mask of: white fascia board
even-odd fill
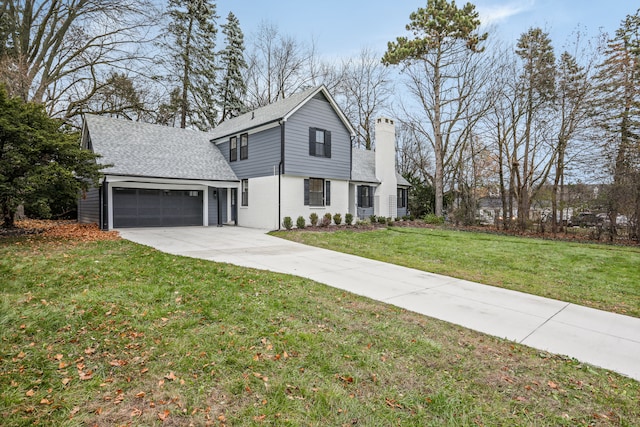
[[[307,102],[320,92],[322,92],[329,101],[332,107],[348,130],[351,137],[355,137],[357,135],[355,130],[334,99],[329,92],[325,85],[323,85],[313,92],[304,100],[297,105],[297,106],[287,113],[283,119],[285,122],[297,111]]]
[[[160,178],[114,175],[105,175],[101,182],[106,181],[111,184],[116,183],[123,186],[144,188],[143,185],[153,185],[155,189],[159,185],[165,186],[168,188],[203,186],[209,187],[226,188],[239,188],[240,181],[216,181],[200,180],[180,179]]]
[[[231,133],[227,135],[216,138],[210,141],[216,145],[218,145],[228,141],[231,136],[237,136],[241,134],[246,133],[250,135],[270,129],[276,127],[280,126],[279,120],[273,122],[267,123],[263,125],[258,126],[254,128],[244,129],[237,132]]]

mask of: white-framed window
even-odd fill
[[[249,195],[248,181],[247,179],[243,179],[242,181],[241,179],[241,206],[248,206],[248,193]]]
[[[230,161],[232,162],[237,160],[237,156],[238,152],[237,147],[237,137],[233,135],[230,139],[230,143],[229,148],[230,146],[229,157]]]
[[[331,195],[331,182],[327,180],[319,178],[309,178],[304,180],[304,205],[313,206],[330,206],[331,200],[330,193]]]
[[[249,134],[245,133],[240,135],[240,160],[243,160],[248,159],[248,135]]]
[[[362,185],[358,187],[357,195],[358,199],[358,207],[363,208],[371,208],[373,205],[373,187],[369,186]]]

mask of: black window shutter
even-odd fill
[[[309,155],[314,156],[316,155],[315,144],[315,133],[316,129],[314,128],[309,128]]]
[[[309,179],[305,179],[304,182],[304,205],[309,205]]]
[[[331,132],[329,131],[325,131],[324,153],[324,157],[331,158]]]
[[[326,206],[330,206],[331,202],[330,192],[331,186],[331,182],[330,181],[326,181],[325,184],[326,189],[325,192],[325,204]]]
[[[362,186],[358,186],[357,189],[357,201],[358,207],[362,207]]]

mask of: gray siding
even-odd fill
[[[78,203],[78,222],[81,223],[88,224],[92,223],[99,224],[100,219],[99,190],[98,188],[90,188],[85,194],[81,194]]]
[[[280,126],[255,133],[249,133],[248,142],[248,158],[240,161],[240,134],[245,132],[238,133],[238,160],[229,163],[229,138],[218,146],[223,155],[239,179],[244,179],[265,176],[269,176],[274,174],[274,166],[277,174],[280,158],[280,146],[281,148]]]
[[[218,223],[218,200],[221,204],[221,224],[225,224],[228,220],[227,209],[227,188],[217,188],[209,187],[208,192],[208,220],[209,226],[216,226]],[[218,193],[214,198],[214,189]]]
[[[404,208],[398,208],[397,211],[397,216],[398,218],[402,218],[402,217],[407,215],[407,209],[406,207]]]
[[[305,104],[288,119],[285,125],[285,174],[290,175],[305,176],[323,178],[350,179],[351,163],[351,141],[349,132],[328,101],[321,97],[322,99],[313,98]],[[309,127],[317,127],[331,132],[331,158],[318,157],[309,155]]]

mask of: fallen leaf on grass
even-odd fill
[[[162,420],[160,421],[165,421],[169,416],[171,411],[167,410],[162,411],[164,412],[158,413],[158,419]]]
[[[140,392],[135,395],[137,398],[141,398],[145,397],[145,392]]]
[[[164,378],[170,381],[176,380],[177,378],[172,370],[169,374],[165,375],[165,377]]]
[[[25,393],[27,397],[31,397],[34,396],[35,392],[33,389],[28,390],[26,393]]]
[[[42,400],[41,398],[40,404],[47,405],[49,405],[53,403],[53,402],[45,398],[43,398]]]
[[[553,389],[557,389],[558,388],[557,384],[550,380],[548,382],[548,386]]]
[[[79,376],[79,379],[84,381],[87,380],[91,379],[93,376],[93,371],[90,370],[85,372],[81,371],[78,372]]]

